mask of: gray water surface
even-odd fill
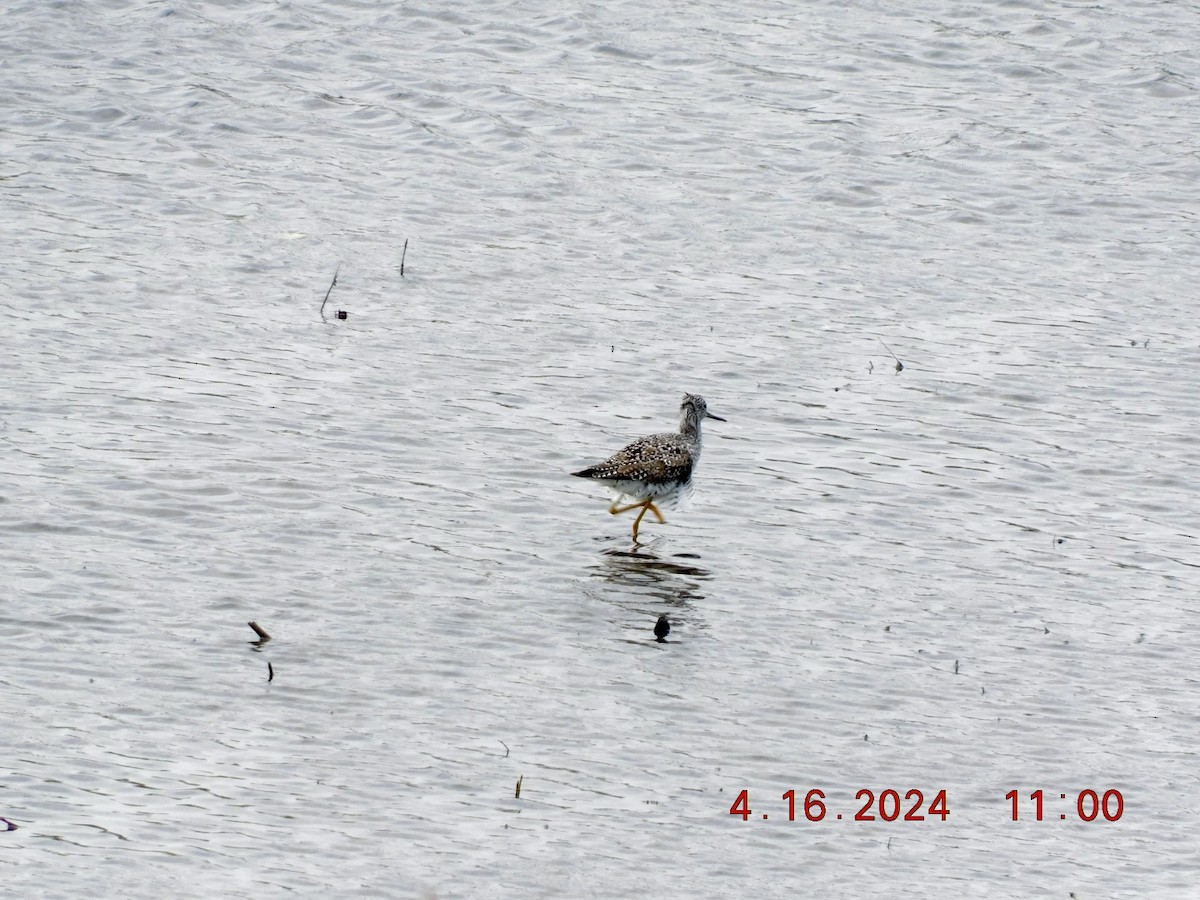
[[[0,13],[0,226],[3,344],[0,360],[0,817],[0,884],[24,896],[757,897],[1189,897],[1200,875],[1197,841],[1197,422],[1200,407],[1197,103],[1200,11],[1188,4],[1011,2],[649,4],[149,3],[10,3]],[[703,393],[713,411],[691,507],[645,524],[638,548],[599,487],[568,476],[637,436],[674,428],[683,392]],[[862,790],[947,794],[947,819],[855,821]],[[1081,822],[1075,800],[1083,789],[1125,799],[1120,820]],[[784,792],[824,791],[826,817],[788,822]],[[668,644],[651,634],[660,614],[673,622]],[[743,789],[752,815],[728,814]],[[255,647],[249,619],[274,637]]]

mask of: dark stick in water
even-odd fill
[[[320,312],[322,319],[324,319],[324,309],[334,286],[337,284],[337,278],[340,271],[340,263],[339,263],[332,281],[329,287],[321,305]]]
[[[882,339],[877,337],[880,342],[895,361],[896,365],[895,369],[897,373],[901,372],[904,368],[903,365]]]

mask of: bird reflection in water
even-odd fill
[[[665,558],[641,548],[632,550],[609,549],[603,552],[600,563],[593,567],[591,574],[605,581],[607,595],[622,607],[621,621],[613,623],[624,630],[631,620],[644,620],[649,637],[659,643],[674,643],[677,639],[665,640],[672,626],[684,626],[684,633],[696,631],[698,624],[694,613],[688,609],[691,602],[703,600],[702,583],[712,577],[710,571],[696,564],[697,556],[681,555]],[[641,638],[631,643],[642,643],[645,639]]]
[[[669,603],[676,604],[702,599],[704,595],[700,592],[701,582],[711,577],[711,572],[689,561],[695,557],[678,556],[668,560],[643,549],[626,551],[612,549],[604,551],[604,565],[596,567],[596,575],[625,588],[632,588],[641,593],[657,597]]]

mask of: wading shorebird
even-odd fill
[[[692,478],[702,450],[702,419],[726,420],[708,412],[705,400],[698,395],[686,394],[681,404],[681,420],[679,432],[658,434],[638,439],[605,461],[572,474],[604,483],[618,494],[608,510],[613,515],[640,508],[632,528],[633,540],[637,541],[639,526],[647,511],[653,512],[661,525],[666,522],[655,502],[671,503],[690,494],[693,486]]]

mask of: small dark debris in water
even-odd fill
[[[523,776],[520,776],[517,780],[515,790],[515,798],[518,799],[520,798],[523,780]]]
[[[654,627],[654,633],[659,643],[665,643],[667,635],[670,633],[671,628],[670,624],[665,615],[660,615]]]
[[[248,622],[248,626],[255,632],[259,639],[258,643],[264,643],[271,640],[271,636],[254,621]]]
[[[405,264],[408,244],[409,242],[407,238],[404,243],[400,268],[400,273],[401,277],[405,277]]]
[[[868,741],[868,735],[866,734],[864,734],[864,741]]]
[[[499,741],[504,747],[506,752],[505,753],[504,758],[508,758],[510,752],[508,746],[503,741]]]
[[[1050,633],[1048,627],[1046,626],[1044,626],[1044,634],[1048,634]]]
[[[14,831],[18,829],[18,826],[14,823],[6,818],[0,817],[0,822],[6,823],[6,831]]]
[[[955,661],[954,670],[954,674],[959,674],[959,661],[957,658]]]
[[[890,632],[890,625],[888,625],[884,627],[884,631],[886,632]]]
[[[274,676],[273,665],[268,661],[268,682],[273,681]]]
[[[874,366],[873,361],[869,361],[869,365],[868,370],[869,374],[873,374],[873,372]]]
[[[1140,644],[1144,642],[1145,638],[1145,634],[1141,632],[1135,641],[1135,643]]]
[[[338,310],[336,316],[340,320],[346,320],[348,317],[348,313],[344,310]]]

